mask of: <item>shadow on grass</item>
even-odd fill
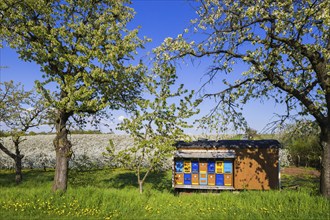
[[[138,188],[137,177],[134,172],[128,171],[124,173],[120,173],[110,177],[110,178],[104,180],[104,182],[108,184],[109,186],[114,188],[121,189],[128,187],[133,187]],[[145,186],[160,191],[170,191],[172,187],[171,184],[171,179],[168,172],[164,171],[165,172],[150,173],[146,179],[144,185]]]
[[[281,180],[281,188],[284,190],[297,190],[304,189],[308,190],[313,194],[318,194],[319,192],[320,181],[319,177],[314,176],[310,175],[283,175],[282,179]]]
[[[6,173],[1,172],[0,175],[0,186],[9,187],[17,185],[15,183],[15,175],[14,173],[4,172]],[[24,179],[24,176],[23,177]]]
[[[308,175],[305,175],[293,176],[286,175],[282,177],[282,181],[281,182],[283,186],[297,185],[301,186],[301,187],[310,185],[311,184],[319,184],[319,177],[312,176]]]
[[[138,189],[137,176],[136,178],[135,172],[122,169],[102,169],[98,170],[88,170],[84,171],[70,170],[69,175],[69,187],[84,187],[113,188],[119,189],[130,188],[134,188]],[[20,187],[24,188],[29,187],[40,187],[52,184],[54,176],[54,170],[45,171],[36,169],[37,170],[23,170],[23,182],[17,186],[15,182],[15,172],[12,170],[0,170],[0,187]],[[303,188],[314,192],[318,192],[319,186],[319,177],[308,175],[282,175],[281,183],[282,189],[286,190],[297,189],[301,189]],[[153,189],[159,191],[173,191],[171,184],[171,171],[165,171],[161,172],[150,173],[145,182],[144,189]]]
[[[86,171],[71,170],[69,171],[68,186],[71,187],[86,187],[111,188],[121,189],[128,188],[134,188],[138,189],[137,177],[133,171],[126,170],[120,169],[101,169],[99,170],[84,170]],[[39,187],[44,186],[48,184],[52,184],[54,176],[54,170],[46,171],[35,169],[37,170],[23,170],[23,179],[22,184],[16,185],[15,180],[15,172],[11,170],[0,170],[0,186],[5,187]],[[171,191],[171,173],[167,171],[164,172],[150,173],[145,181],[144,188],[154,189],[160,191]]]
[[[69,187],[85,187],[89,186],[101,188],[112,188],[119,189],[130,188],[134,188],[138,189],[137,177],[134,171],[125,170],[123,169],[102,169],[98,170],[89,170],[85,171],[71,170],[69,174]],[[171,179],[171,174],[168,170],[163,172],[150,173],[147,178],[145,182],[144,187],[154,189],[160,191],[168,191],[172,190]]]
[[[39,186],[51,183],[53,181],[54,175],[54,171],[52,170],[48,171],[34,170],[24,170],[22,173],[23,179],[21,183],[17,185],[15,182],[15,173],[16,172],[7,170],[5,171],[1,171],[0,174],[0,186],[7,187],[17,187],[15,186],[26,187]]]

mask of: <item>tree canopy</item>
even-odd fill
[[[113,158],[122,165],[128,168],[135,170],[137,176],[140,190],[142,194],[143,184],[150,171],[164,169],[164,165],[175,149],[174,144],[179,140],[189,140],[189,136],[182,129],[192,127],[186,120],[199,112],[196,107],[199,103],[192,101],[194,91],[188,92],[188,90],[184,89],[182,84],[177,88],[174,87],[177,79],[176,73],[176,69],[172,66],[165,64],[155,64],[152,73],[148,75],[144,78],[145,92],[145,99],[135,99],[137,107],[132,113],[129,118],[125,118],[118,128],[128,133],[134,139],[134,145],[118,152],[116,152],[114,144],[111,141],[108,149],[107,147],[108,154],[104,154]]]
[[[330,2],[325,0],[283,1],[258,1],[240,0],[234,1],[198,0],[199,6],[197,10],[198,17],[192,21],[192,27],[174,39],[168,37],[161,46],[156,49],[160,59],[171,61],[177,58],[185,58],[190,57],[194,59],[207,57],[211,62],[208,73],[211,81],[215,76],[223,78],[222,84],[226,88],[214,93],[204,94],[204,98],[211,97],[216,99],[217,103],[213,111],[201,122],[210,124],[214,128],[224,127],[228,122],[232,122],[236,125],[246,125],[241,110],[249,100],[258,99],[271,99],[286,106],[286,114],[281,116],[278,122],[281,124],[284,120],[289,118],[300,119],[305,116],[313,116],[321,130],[320,140],[323,148],[323,163],[322,182],[321,186],[324,195],[330,197],[330,120],[329,116],[330,102]],[[235,72],[235,68],[243,64],[248,66],[247,71],[240,73]],[[233,82],[228,80],[228,75],[233,75],[237,79]]]
[[[209,57],[213,63],[209,65],[209,75],[211,80],[216,76],[223,78],[223,84],[228,87],[223,90],[209,94],[204,94],[204,97],[216,97],[219,102],[213,116],[212,120],[219,118],[225,121],[232,120],[241,124],[243,118],[240,114],[240,108],[251,99],[266,98],[272,98],[279,103],[283,103],[287,106],[288,114],[282,117],[290,117],[290,113],[302,115],[311,114],[321,124],[327,124],[328,109],[330,105],[329,62],[330,57],[329,28],[330,23],[329,1],[281,1],[277,2],[271,1],[225,1],[201,0],[197,11],[198,15],[197,19],[192,20],[192,29],[186,29],[185,33],[174,39],[169,38],[156,50],[166,59],[179,58],[189,56],[193,58]],[[246,63],[250,68],[245,72],[234,82],[227,81],[228,75],[235,74],[233,70],[238,66]]]
[[[138,29],[128,30],[125,25],[134,17],[134,10],[124,5],[127,1],[46,1],[42,0],[32,1],[24,1],[6,0],[1,2],[1,38],[19,53],[21,59],[39,64],[46,80],[38,83],[39,88],[42,88],[45,95],[55,108],[68,112],[96,112],[109,104],[112,108],[117,108],[130,101],[138,91],[141,65],[131,65],[126,61],[132,59],[137,49],[142,47],[144,41],[137,37]],[[45,85],[56,82],[58,90],[53,96]]]
[[[14,84],[13,80],[8,82],[0,82],[0,132],[4,133],[5,129],[10,135],[15,147],[14,152],[0,141],[0,150],[1,150],[15,161],[16,173],[16,183],[20,183],[22,180],[22,160],[24,156],[20,151],[20,144],[27,139],[23,138],[31,128],[36,128],[44,124],[48,123],[48,111],[47,107],[44,103],[42,97],[33,91],[25,91],[23,86],[20,83]]]
[[[4,126],[0,128],[3,131],[7,129],[12,136],[20,136],[24,135],[30,129],[48,123],[48,115],[47,106],[43,104],[43,99],[33,90],[29,91],[25,91],[24,86],[20,83],[15,84],[12,80],[8,82],[0,82],[0,120]]]
[[[104,108],[117,109],[122,107],[127,108],[134,106],[133,100],[140,95],[140,82],[144,70],[143,65],[137,62],[132,62],[138,48],[142,48],[145,41],[138,37],[138,29],[129,30],[126,25],[134,18],[134,10],[127,5],[131,2],[124,0],[120,1],[116,0],[84,0],[80,1],[72,0],[56,0],[52,1],[38,0],[29,1],[5,0],[0,2],[0,36],[8,45],[16,50],[20,58],[26,61],[34,62],[40,65],[44,80],[36,82],[39,90],[51,106],[55,109],[54,122],[57,135],[54,142],[57,160],[53,190],[66,190],[68,161],[72,154],[71,143],[67,137],[68,131],[67,122],[75,115],[84,116],[97,113]],[[53,92],[50,88],[55,84],[56,88]]]

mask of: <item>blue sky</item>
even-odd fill
[[[129,27],[141,26],[140,33],[141,37],[146,36],[152,39],[152,42],[147,44],[145,51],[140,51],[139,57],[144,55],[153,48],[161,44],[165,37],[174,37],[183,32],[184,29],[189,26],[190,20],[197,16],[193,8],[194,1],[178,0],[134,0],[131,6],[135,9],[136,15]],[[34,80],[41,79],[42,74],[36,64],[20,61],[15,51],[6,47],[0,50],[0,65],[9,67],[5,69],[0,69],[0,80],[3,81],[13,80],[24,84],[26,89],[32,89],[34,85]],[[259,102],[251,102],[245,107],[244,114],[246,116],[249,126],[260,131],[265,125],[271,121],[274,111],[281,111],[281,107],[276,105],[272,102],[261,103]],[[186,88],[198,90],[203,83],[208,78],[202,78],[204,73],[207,71],[208,61],[202,60],[194,65],[190,64],[182,65],[177,69],[179,78],[177,83],[184,83]],[[208,113],[209,109],[216,104],[207,100],[200,106],[201,110],[200,116]],[[205,88],[211,91],[216,91],[222,87],[220,82],[216,81]],[[115,119],[114,124],[118,123],[124,114],[125,115],[123,111],[118,111],[113,113]],[[233,70],[239,73],[245,67],[238,67]],[[203,131],[196,131],[192,129],[186,132],[193,133],[200,133]],[[110,127],[114,128],[115,124]]]

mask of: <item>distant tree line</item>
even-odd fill
[[[283,145],[284,149],[288,149],[291,159],[292,165],[299,166],[314,167],[320,169],[322,160],[321,158],[322,152],[322,148],[319,141],[319,133],[320,131],[318,127],[315,122],[309,121],[300,121],[296,123],[288,125],[282,131],[279,135],[279,139]]]

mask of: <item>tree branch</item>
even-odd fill
[[[0,142],[0,148],[2,151],[13,159],[15,160],[16,159],[16,155],[11,152]]]

